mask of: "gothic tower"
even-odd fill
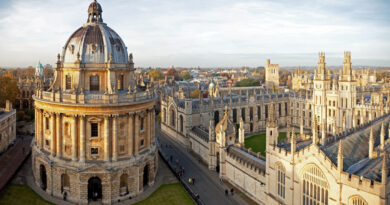
[[[340,72],[338,90],[338,104],[339,110],[338,117],[339,115],[338,122],[338,126],[341,127],[343,126],[342,122],[345,121],[345,128],[348,129],[353,127],[353,109],[356,103],[356,82],[353,75],[352,69],[351,56],[351,52],[347,51],[344,54],[344,61],[342,70]]]
[[[279,65],[277,64],[270,64],[270,59],[267,59],[265,69],[265,82],[266,86],[268,89],[277,90],[279,86]]]
[[[322,136],[323,141],[326,137],[327,123],[327,106],[326,91],[330,89],[330,77],[329,70],[326,69],[325,57],[325,53],[321,52],[319,54],[319,59],[318,66],[317,70],[315,70],[314,82],[313,99],[313,114],[313,118],[316,118],[318,125],[322,125],[317,130],[321,130]]]

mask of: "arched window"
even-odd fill
[[[129,193],[128,190],[128,175],[126,174],[122,174],[120,177],[120,192],[121,196],[126,195]]]
[[[141,117],[140,118],[140,131],[143,131],[144,129],[144,122],[145,118]]]
[[[163,122],[166,123],[167,123],[166,114],[166,108],[164,108],[163,111]]]
[[[70,90],[71,88],[71,84],[72,86],[71,80],[72,80],[70,75],[66,75],[65,78],[65,88],[66,90]]]
[[[94,76],[90,76],[90,91],[99,91],[99,76],[97,75],[92,75]]]
[[[348,204],[351,205],[368,205],[367,201],[365,201],[362,197],[358,196],[354,196],[350,198]]]
[[[328,203],[328,188],[329,186],[326,178],[322,171],[316,166],[312,164],[304,168],[304,171],[302,175],[302,195],[303,205],[318,204],[322,204],[327,205]]]
[[[174,127],[175,125],[175,112],[173,108],[171,106],[170,113],[170,125]]]
[[[70,180],[68,175],[66,174],[62,174],[61,177],[61,192],[68,191],[69,193],[70,187]]]
[[[68,122],[65,122],[64,127],[64,134],[65,136],[69,136],[70,134],[70,127]]]
[[[181,114],[179,118],[180,122],[180,132],[183,133],[184,128],[183,121],[183,117]]]
[[[283,166],[284,165],[278,164],[277,165],[277,175],[278,191],[278,196],[283,197],[281,198],[285,198],[285,170]]]
[[[118,76],[117,84],[118,90],[123,90],[124,85],[123,87],[123,85],[124,81],[123,83],[124,79],[124,75],[122,74]]]

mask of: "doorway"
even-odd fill
[[[101,199],[102,199],[102,186],[100,178],[96,177],[91,177],[88,181],[88,200],[92,200],[91,199],[94,201]]]
[[[219,152],[217,152],[216,157],[216,172],[218,172],[219,174],[220,168],[220,159]]]
[[[149,182],[149,165],[147,165],[144,167],[143,176],[143,187],[147,186]]]
[[[40,184],[42,189],[45,190],[47,189],[47,178],[46,169],[44,165],[40,165],[40,174],[41,184]]]

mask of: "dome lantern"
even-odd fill
[[[88,12],[88,23],[97,23],[95,22],[101,23],[103,22],[102,15],[102,9],[100,4],[95,0],[89,5]]]

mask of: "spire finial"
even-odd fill
[[[387,156],[387,152],[384,152],[384,155],[382,165],[382,184],[387,184],[387,180],[388,170],[387,161],[388,157]]]
[[[382,122],[381,126],[380,141],[380,145],[381,149],[384,149],[385,143],[385,132],[384,123]]]
[[[339,141],[338,154],[337,158],[338,162],[337,166],[339,171],[339,172],[343,171],[343,151],[342,140],[340,139]]]
[[[296,138],[294,128],[293,126],[292,130],[291,145],[291,151],[293,154],[296,150]]]
[[[370,130],[369,143],[369,157],[371,160],[374,156],[373,157],[374,151],[374,146],[375,140],[374,142],[373,130],[371,126]]]

